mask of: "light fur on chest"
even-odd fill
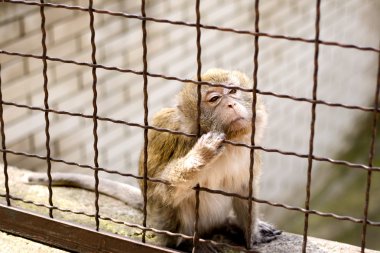
[[[220,157],[213,161],[208,165],[203,168],[197,179],[201,187],[204,187],[215,190],[221,190],[233,193],[248,194],[242,191],[247,187],[249,180],[249,150],[245,148],[233,146],[229,145]],[[200,192],[199,199],[200,199],[199,212],[199,231],[202,233],[213,227],[220,225],[226,222],[227,217],[231,214],[232,208],[232,198],[218,194],[216,194],[205,192]],[[190,234],[193,232],[195,217],[195,193],[188,198],[184,199],[180,206],[180,214],[182,222],[181,233]]]

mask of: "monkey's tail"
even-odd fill
[[[143,200],[142,195],[140,189],[131,185],[107,179],[101,179],[98,188],[100,193],[112,197],[121,201],[132,207],[137,209],[142,210],[143,204]],[[95,189],[94,177],[87,175],[75,173],[63,173],[57,172],[52,174],[52,186],[67,186],[85,189],[92,191],[96,190]],[[48,176],[44,173],[27,173],[23,179],[24,183],[31,184],[44,185],[48,185]]]

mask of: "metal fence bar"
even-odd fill
[[[367,183],[366,187],[365,200],[364,215],[362,232],[361,251],[363,253],[364,253],[365,249],[366,241],[367,223],[368,219],[368,213],[370,197],[371,180],[372,176],[372,171],[368,171],[367,174]],[[372,167],[375,154],[375,145],[377,132],[378,116],[378,115],[375,110],[373,113],[373,121],[372,128],[371,141],[368,161],[368,165]],[[380,102],[379,103],[380,89],[380,55],[379,53],[378,68],[378,72],[376,89],[375,94],[374,103],[375,107],[378,107]]]
[[[315,100],[308,98],[298,97],[266,91],[257,89],[257,93],[267,96],[271,96],[279,98],[284,98],[296,101],[312,103],[321,104],[328,106],[341,107],[341,108],[373,112],[374,108],[354,105],[347,105],[339,103],[331,103],[326,101],[320,100]],[[132,73],[138,75],[143,75],[143,72],[125,68],[121,68],[117,67],[98,64],[94,64],[86,62],[80,62],[72,60],[46,56],[46,59],[55,62],[59,62],[78,65],[83,66],[94,67],[112,71],[117,71],[123,73]],[[231,88],[247,92],[252,92],[252,89],[243,88],[239,87],[234,87],[221,84],[203,81],[199,81],[171,76],[163,75],[160,74],[147,72],[147,76],[157,78],[161,78],[166,80],[182,82],[183,83],[193,83],[199,85],[207,85],[216,87]],[[7,51],[8,50],[0,50],[0,54],[10,55],[24,57],[28,57],[38,59],[42,59],[42,56],[34,54],[30,54]],[[378,113],[380,113],[380,108],[375,108]]]
[[[196,39],[197,55],[196,53],[197,69],[196,78],[197,82],[201,82],[202,81],[201,77],[202,67],[201,55],[202,51],[201,44],[201,36],[200,21],[201,17],[200,10],[200,1],[196,0],[195,8],[196,16],[196,32],[197,34]],[[197,88],[197,137],[199,138],[201,134],[201,124],[200,120],[201,116],[201,91],[202,85],[198,85]]]
[[[44,82],[43,86],[44,94],[44,106],[45,110],[44,114],[45,120],[45,129],[46,143],[45,141],[46,155],[47,168],[48,186],[49,195],[48,199],[50,206],[53,206],[53,202],[52,198],[53,196],[52,185],[51,166],[51,162],[50,155],[51,157],[50,142],[50,136],[49,129],[50,125],[49,116],[49,102],[48,104],[49,98],[48,86],[47,65],[46,55],[47,55],[46,37],[45,20],[44,5],[40,6],[41,23],[41,27],[42,37],[41,41],[43,52],[42,51],[43,70],[43,74]],[[49,217],[53,218],[53,209],[49,207]],[[44,0],[40,0],[42,5],[44,2]]]
[[[196,80],[201,83],[202,61],[201,56],[202,52],[201,41],[201,35],[200,22],[201,18],[200,7],[200,0],[196,0],[195,3],[196,25],[196,49],[197,47],[196,60],[197,63]],[[198,227],[199,219],[199,204],[200,206],[199,199],[199,182],[195,188],[195,217],[193,237],[193,245],[192,252],[195,253],[197,247],[199,243],[199,230],[198,232],[199,226]],[[201,136],[201,103],[202,97],[201,93],[202,85],[197,85],[197,117],[196,121],[197,125],[197,132],[196,134],[198,138]]]
[[[264,33],[259,31],[259,0],[255,0],[255,32],[201,24],[200,0],[195,0],[196,22],[192,23],[147,17],[145,11],[145,0],[142,0],[141,9],[141,15],[97,9],[93,8],[93,0],[89,0],[89,8],[59,4],[45,3],[44,0],[36,1],[6,0],[4,2],[39,6],[41,17],[42,47],[42,55],[28,54],[0,50],[0,54],[41,59],[43,63],[44,87],[44,108],[24,105],[3,100],[1,89],[1,64],[0,68],[0,118],[2,142],[0,151],[3,155],[6,193],[0,196],[6,198],[8,207],[12,200],[20,201],[49,209],[49,216],[53,218],[53,209],[57,210],[94,217],[96,221],[96,229],[99,230],[99,220],[103,219],[143,230],[142,242],[145,242],[145,236],[147,231],[182,237],[187,240],[193,240],[193,252],[195,252],[198,243],[203,242],[248,251],[242,248],[199,238],[198,224],[199,218],[199,195],[201,191],[208,193],[240,198],[248,201],[249,215],[249,227],[252,222],[252,215],[253,201],[304,213],[305,217],[302,252],[306,252],[309,215],[311,214],[363,224],[361,251],[365,251],[367,224],[380,227],[380,222],[368,220],[368,211],[372,171],[380,171],[380,168],[373,165],[374,150],[378,115],[380,111],[379,103],[380,77],[380,59],[375,101],[374,107],[367,107],[328,102],[317,99],[319,45],[333,46],[373,52],[380,54],[380,49],[376,48],[320,40],[319,36],[320,30],[321,0],[316,0],[315,39],[309,39]],[[147,214],[147,193],[148,181],[162,183],[170,185],[170,183],[159,178],[149,178],[147,172],[147,164],[148,130],[152,130],[184,135],[191,137],[199,137],[201,133],[200,123],[201,107],[201,89],[202,85],[228,88],[232,87],[222,84],[205,82],[201,80],[202,65],[201,54],[201,28],[254,36],[254,58],[253,89],[236,88],[245,92],[252,92],[253,97],[252,110],[252,125],[251,144],[236,143],[231,141],[225,141],[225,143],[250,149],[250,174],[249,183],[250,187],[253,182],[254,152],[258,150],[309,159],[308,163],[305,208],[296,207],[267,201],[256,198],[251,186],[248,197],[233,193],[201,187],[198,185],[194,187],[196,203],[195,208],[195,220],[193,236],[150,228],[146,226]],[[259,90],[257,80],[258,69],[259,37],[311,43],[315,45],[314,58],[313,91],[312,98],[295,97],[283,94]],[[322,157],[318,157],[313,155],[317,104],[364,111],[373,113],[373,122],[372,135],[368,166],[363,164],[359,164]],[[309,149],[308,155],[263,147],[255,145],[255,126],[257,93],[278,98],[311,103],[311,115]],[[363,219],[322,212],[310,209],[311,185],[313,160],[322,161],[354,168],[362,169],[367,171],[366,199]],[[187,79],[148,72],[147,55],[147,40],[146,21],[185,26],[196,28],[197,36],[197,75],[196,80]],[[148,120],[148,77],[159,78],[187,83],[193,83],[197,85],[198,100],[197,105],[198,116],[197,123],[197,134],[193,134],[150,126]],[[94,13],[117,16],[141,20],[142,22],[143,71],[115,67],[97,64],[96,57],[94,18]],[[90,16],[91,44],[92,48],[91,63],[55,58],[47,56],[44,6],[55,8],[84,11],[88,12]],[[97,68],[125,73],[131,73],[143,76],[144,80],[144,124],[140,124],[97,116]],[[138,176],[131,174],[118,172],[100,167],[98,161],[98,120],[127,125],[144,129],[144,176]],[[48,61],[59,62],[91,67],[93,79],[93,114],[89,115],[49,109],[49,100],[47,70]],[[99,171],[131,177],[144,181],[143,187],[144,205],[143,211],[144,215],[143,226],[117,220],[99,215],[99,193],[98,189],[99,181],[98,175]],[[75,116],[92,119],[94,124],[93,130],[94,142],[94,166],[77,163],[51,157],[50,147],[49,120],[49,113]],[[91,214],[60,208],[53,205],[52,198],[51,175],[51,161],[87,168],[94,170],[95,184],[95,214]],[[45,116],[46,156],[25,153],[12,150],[6,148],[3,112],[3,105],[13,106],[43,112]],[[46,160],[48,164],[47,172],[49,180],[49,205],[41,204],[10,195],[8,181],[7,164],[7,153]],[[8,214],[16,211],[9,208],[4,213]],[[0,213],[5,208],[0,205]]]
[[[138,127],[145,129],[145,128],[155,130],[155,131],[166,132],[173,134],[183,135],[189,137],[196,137],[196,135],[164,128],[160,128],[148,125],[146,126],[136,123],[113,119],[111,118],[98,116],[97,119],[103,121],[112,122],[117,124],[121,124]],[[261,150],[271,153],[278,153],[282,155],[292,156],[296,156],[300,158],[308,158],[308,155],[294,152],[284,151],[283,150],[267,148],[262,146],[252,146],[247,144],[231,141],[225,140],[224,142],[231,145],[244,147]],[[324,157],[320,157],[313,155],[312,159],[319,161],[326,162],[338,165],[344,165],[348,167],[366,170],[376,171],[380,171],[380,167],[372,166],[373,167],[366,166],[368,165],[354,163],[342,160],[336,160],[329,158]],[[93,116],[79,113],[74,113],[65,111],[49,109],[48,111],[58,114],[65,115],[88,118],[92,118]],[[14,102],[3,101],[3,104],[22,108],[26,108],[31,110],[42,111],[47,111],[40,107],[31,106],[13,103]]]
[[[160,128],[148,125],[148,127],[138,123],[129,122],[122,120],[118,120],[106,117],[97,116],[97,120],[103,121],[137,127],[145,129],[150,129],[161,132],[167,132],[173,134],[183,135],[189,137],[196,137],[196,135],[164,128]],[[352,168],[364,170],[369,171],[380,171],[380,167],[372,166],[372,167],[362,164],[354,163],[342,160],[335,160],[331,158],[321,157],[313,155],[311,159],[318,161],[332,163],[330,164],[343,165]],[[268,148],[261,146],[252,146],[248,144],[225,140],[224,143],[236,146],[245,147],[253,149],[261,150],[270,153],[277,153],[282,155],[291,156],[295,156],[301,158],[308,158],[308,154],[303,154],[275,149]],[[94,116],[85,114],[77,113],[73,113],[65,111],[49,109],[48,111],[54,113],[62,115],[68,115],[78,117],[91,118]],[[46,111],[44,108],[13,103],[14,102],[3,101],[3,104],[17,107],[22,108],[26,108],[31,110],[42,111]],[[139,176],[133,176],[137,178]]]
[[[311,186],[313,159],[312,159],[314,147],[315,124],[316,120],[316,104],[313,103],[311,109],[310,137],[309,142],[309,149],[308,162],[307,177],[306,196],[305,205],[305,209],[309,210],[310,208]],[[320,23],[320,8],[321,0],[316,0],[316,7],[315,30],[315,38],[314,61],[313,85],[312,96],[315,101],[317,98],[318,76],[318,72],[319,64],[318,60],[319,52],[319,45]],[[303,240],[302,252],[306,253],[309,219],[309,213],[305,213]]]
[[[168,252],[176,253],[177,251],[152,245],[144,244],[138,242],[119,235],[97,231],[72,223],[64,221],[59,221],[55,219],[49,219],[41,215],[0,204],[0,229],[3,231],[47,244],[56,247],[74,252],[112,252],[116,253],[137,252],[151,253]],[[80,243],[77,242],[80,237]],[[48,228],[55,228],[53,229],[46,229]]]
[[[192,253],[196,253],[196,249],[198,245],[199,241],[199,230],[198,232],[199,226],[199,208],[200,202],[199,198],[200,190],[199,191],[200,186],[198,183],[194,189],[195,191],[195,220],[194,227],[193,240],[193,244]]]
[[[111,118],[98,116],[97,118],[98,120],[111,122],[119,124],[124,124],[129,126],[133,126],[143,128],[151,129],[156,131],[165,132],[182,135],[189,137],[196,137],[196,135],[164,128],[160,128],[148,125],[146,126],[136,123],[113,119]],[[278,153],[283,155],[292,156],[296,156],[300,158],[308,158],[308,155],[294,152],[287,151],[276,149],[268,148],[261,146],[252,146],[247,144],[231,141],[225,140],[224,142],[235,146],[239,146],[244,147],[261,150],[272,153]],[[327,162],[338,165],[344,165],[348,167],[356,168],[365,170],[380,171],[380,167],[375,166],[371,167],[361,164],[354,163],[342,160],[335,160],[331,158],[320,157],[313,155],[311,158],[318,161]],[[89,115],[79,113],[75,113],[64,111],[50,109],[46,111],[52,112],[58,114],[74,116],[88,118],[94,117]],[[45,111],[47,110],[39,107],[31,106],[5,101],[3,101],[3,104],[22,108],[26,108],[32,110]]]
[[[266,33],[257,33],[247,30],[242,30],[224,27],[208,25],[200,24],[200,28],[211,30],[217,30],[223,32],[229,32],[239,34],[243,34],[253,36],[257,36],[266,37],[274,39],[279,39],[291,41],[295,41],[314,44],[316,41],[313,39],[307,39],[299,37],[288,36]],[[174,25],[179,25],[191,27],[196,27],[196,23],[190,23],[182,21],[175,21],[171,20],[154,18],[150,17],[144,17],[139,15],[120,12],[116,12],[107,10],[99,9],[93,9],[94,12],[101,14],[106,14],[110,15],[149,21],[160,23],[166,23]],[[376,48],[336,42],[332,41],[318,40],[319,44],[344,48],[380,53],[380,49]],[[62,8],[67,9],[84,11],[88,11],[88,8],[83,7],[79,6],[75,6],[62,4],[44,3],[44,5],[54,8]],[[13,0],[4,0],[4,2],[8,2],[17,4],[34,5],[41,5],[41,3],[33,1]]]
[[[338,215],[333,213],[329,213],[321,212],[316,210],[310,209],[309,210],[302,208],[294,206],[278,203],[265,200],[254,197],[252,197],[251,201],[254,201],[258,203],[265,204],[276,207],[281,207],[288,210],[297,211],[304,213],[312,214],[317,215],[323,217],[327,217],[334,218],[338,220],[343,220],[350,221],[356,223],[363,223],[363,220],[358,218],[354,218],[350,216],[346,216]],[[212,189],[204,187],[200,187],[200,190],[203,191],[211,193],[220,194],[225,196],[229,196],[248,200],[249,198],[245,196],[239,194],[218,190]],[[377,222],[371,221],[367,223],[373,226],[380,226],[380,222]]]
[[[268,205],[276,207],[281,207],[285,209],[295,211],[317,215],[322,217],[326,217],[333,218],[339,220],[343,220],[350,221],[356,223],[363,223],[363,219],[356,218],[349,216],[338,215],[333,213],[322,212],[315,210],[311,209],[307,210],[303,208],[298,207],[264,200],[258,198],[252,197],[252,201],[259,203]],[[239,194],[218,190],[206,188],[207,187],[200,187],[200,191],[202,191],[234,197],[247,200],[250,199],[246,196],[243,196]],[[45,160],[46,157],[21,152],[17,152],[12,150],[6,150],[0,149],[0,152],[13,154],[14,155],[18,155]],[[74,162],[70,162],[64,161],[60,159],[51,158],[51,160],[55,162],[59,162],[70,165],[75,165],[79,167],[84,168],[94,169],[92,166],[80,164]],[[112,171],[101,168],[99,168],[99,171],[103,171],[109,173],[117,174],[123,176],[131,176],[140,179],[133,175],[128,174],[120,173],[116,171]],[[168,183],[160,179],[147,177],[150,182],[156,182],[168,184]],[[372,221],[368,220],[367,224],[374,226],[380,226],[380,222]],[[40,204],[30,201],[27,202],[38,206]],[[0,197],[7,197],[3,194],[0,194]],[[15,198],[10,195],[10,200]]]
[[[5,126],[3,114],[3,106],[2,85],[2,77],[1,79],[2,73],[2,66],[0,62],[0,124],[1,130],[0,128],[1,134],[1,145],[3,150],[7,149],[6,148],[6,143]],[[3,155],[3,163],[4,183],[6,194],[5,196],[7,205],[9,206],[11,205],[10,196],[9,181],[8,170],[7,153],[3,151],[2,157]]]
[[[281,207],[288,210],[297,211],[304,213],[314,214],[319,216],[326,217],[334,218],[338,220],[345,220],[350,221],[356,223],[363,223],[363,219],[354,218],[349,216],[345,216],[339,215],[332,213],[321,212],[316,210],[309,209],[309,210],[302,208],[284,204],[268,201],[253,197],[252,201],[276,207]],[[238,194],[206,188],[204,187],[200,187],[200,190],[212,193],[225,195],[242,199],[249,199],[248,197]],[[0,149],[0,152],[6,153],[44,160],[46,160],[46,157],[34,154],[30,154],[23,152],[19,152],[8,149]],[[86,168],[94,170],[96,169],[93,166],[66,161],[59,159],[51,157],[51,161],[52,161],[69,165],[74,165],[82,168]],[[110,170],[103,168],[99,167],[98,170],[108,173],[116,174],[127,177],[132,177],[140,180],[144,178],[132,174],[126,173],[122,173],[114,170]],[[170,183],[164,180],[157,178],[152,178],[148,177],[147,179],[151,182],[161,183],[165,184],[170,185]],[[380,222],[368,221],[368,224],[374,226],[380,226]],[[0,194],[0,197],[6,197],[6,195]]]
[[[378,113],[380,112],[380,108],[374,108],[361,106],[353,105],[348,105],[340,103],[333,103],[321,100],[315,99],[317,100],[307,98],[297,97],[292,96],[284,94],[281,94],[273,92],[258,90],[257,89],[257,93],[262,95],[271,96],[279,98],[283,98],[295,101],[305,102],[319,104],[332,107],[337,107],[354,110],[359,110],[369,112],[373,112],[374,110]]]
[[[161,230],[153,228],[141,226],[142,225],[116,220],[116,219],[100,215],[100,219],[110,221],[115,223],[127,226],[133,228],[137,228],[143,231],[149,231],[160,234],[164,234],[169,236],[180,237],[187,240],[193,239],[193,236],[189,236],[184,234],[171,232],[169,231]],[[58,210],[62,212],[75,214],[79,215],[83,215],[91,218],[95,218],[95,214],[86,213],[86,212],[62,208],[54,206],[53,209]],[[10,199],[15,201],[19,201],[26,204],[31,204],[35,206],[48,208],[49,205],[34,202],[34,201],[24,199],[10,195]],[[363,223],[363,219],[357,219],[353,220],[352,217],[346,216],[342,216],[337,218],[338,220],[346,220],[351,221],[355,223]],[[368,220],[367,222],[368,224],[376,227],[380,227],[380,222],[374,222]],[[208,192],[212,193],[217,192],[216,190],[210,190],[206,188],[200,187],[199,190]],[[307,212],[310,214],[315,214],[319,215],[315,211],[311,210],[308,211],[303,209],[302,212]],[[226,194],[220,190],[219,193],[223,195],[229,196],[233,196],[236,194]],[[255,199],[256,202],[261,203],[266,203],[266,201],[262,201]],[[336,218],[327,214],[319,216],[326,217],[331,217]],[[289,210],[294,210],[299,211],[297,207],[293,209],[289,209],[289,207],[285,207]],[[6,194],[0,194],[0,197],[6,197]],[[210,240],[199,239],[200,242],[206,241]],[[280,203],[277,207],[284,207]],[[224,245],[223,243],[219,243],[220,245]],[[215,244],[214,242],[211,243]]]
[[[147,73],[148,69],[147,54],[147,37],[146,20],[142,20],[142,42],[143,54],[142,58],[143,64],[143,90],[144,100],[143,104],[144,108],[144,125],[145,127],[149,125],[148,118],[149,114],[148,101],[148,78]],[[143,210],[143,226],[146,227],[147,219],[147,211],[148,199],[147,195],[148,187],[148,144],[148,128],[144,128],[144,146],[143,150],[144,154],[143,169],[143,197],[144,201]],[[146,15],[146,4],[145,0],[142,0],[141,5],[141,14],[144,18]],[[142,240],[145,244],[146,236],[145,231],[143,231]]]
[[[253,81],[252,102],[251,108],[252,112],[252,116],[251,123],[252,127],[251,138],[251,146],[255,146],[256,122],[256,110],[257,96],[256,92],[258,85],[258,78],[257,80],[259,64],[258,62],[259,50],[259,37],[255,35],[254,40],[254,52],[253,61],[254,67],[252,77]],[[256,215],[256,210],[253,210],[253,204],[251,200],[254,194],[253,189],[254,171],[255,155],[254,155],[256,151],[254,149],[250,149],[250,154],[249,177],[249,182],[248,186],[249,188],[248,197],[249,195],[248,202],[248,214],[247,235],[247,246],[246,244],[247,249],[250,249],[252,244],[253,244],[252,239],[252,233],[254,233],[252,226],[254,221],[252,215],[254,211]],[[255,33],[259,33],[259,22],[260,18],[259,5],[259,0],[255,0],[254,16],[255,14],[254,29]]]
[[[96,226],[96,230],[99,230],[100,221],[99,220],[99,189],[98,191],[99,183],[99,178],[98,174],[99,170],[99,164],[98,159],[99,155],[98,146],[98,135],[97,131],[98,129],[97,110],[98,112],[97,105],[97,80],[96,67],[92,67],[92,72],[93,82],[92,86],[93,96],[93,112],[92,116],[93,122],[93,141],[94,159],[94,163],[95,169],[94,167],[95,191],[95,198],[94,205],[96,210],[95,217]],[[89,8],[88,8],[90,19],[91,43],[92,52],[91,55],[92,62],[95,66],[97,64],[96,57],[95,30],[94,25],[93,3],[93,0],[89,0]]]
[[[141,124],[119,120],[113,119],[111,118],[98,116],[97,119],[103,121],[112,122],[117,124],[121,124],[143,128],[151,129],[156,131],[165,132],[169,132],[167,133],[182,135],[190,137],[196,137],[196,135],[183,132],[179,131],[174,131],[170,129],[154,127],[149,125],[145,126]],[[380,171],[380,167],[372,166],[372,167],[362,164],[354,163],[342,160],[335,160],[331,158],[321,157],[313,155],[311,159],[318,161],[332,163],[330,164],[343,165],[352,168],[365,170],[368,171]],[[247,144],[231,141],[225,140],[224,143],[230,144],[235,146],[248,147],[246,148],[256,149],[271,153],[277,153],[282,155],[291,156],[295,156],[301,158],[308,158],[308,155],[294,152],[285,151],[277,149],[268,148],[261,146],[252,146]],[[3,101],[3,104],[23,108],[27,108],[31,110],[46,111],[44,108],[13,103],[14,102]],[[48,111],[58,114],[89,118],[93,116],[79,113],[73,113],[65,111],[49,109]]]
[[[186,240],[192,239],[194,237],[178,233],[174,233],[169,231],[163,230],[159,230],[154,228],[144,227],[140,225],[118,220],[100,215],[100,219],[113,222],[117,224],[124,225],[133,228],[137,228],[143,231],[156,233],[160,234],[164,234],[169,236],[180,237]],[[220,243],[212,240],[201,239],[200,237],[199,241],[207,243],[218,246],[223,246],[242,251],[243,252],[251,252],[240,246],[235,246],[224,243]],[[22,230],[18,233],[15,232],[15,229],[9,231],[9,223],[13,223],[9,218],[8,220],[6,216],[0,217],[0,221],[3,219],[7,221],[2,224],[0,223],[0,230],[4,230],[10,232],[22,235]],[[64,212],[87,216],[87,217],[94,218],[96,214],[91,214],[81,211],[73,211],[68,209],[64,209],[56,207],[52,208]],[[43,204],[37,204],[32,201],[26,201],[20,198],[14,197],[10,197],[16,201],[20,201],[27,204],[33,204],[37,206],[42,207],[48,208],[50,206]],[[49,220],[54,222],[57,221],[57,224],[61,223],[68,224],[75,227],[82,227],[65,221]],[[50,239],[49,236],[43,236],[44,237],[37,240],[45,243]],[[164,252],[177,252],[177,251],[164,248],[156,247]],[[11,211],[7,215],[11,215],[15,217],[19,214],[13,212],[7,208],[6,208],[5,212]],[[28,211],[21,211],[23,213],[39,216],[45,218],[39,214],[31,213]],[[124,237],[121,237],[122,240],[126,240],[128,242],[134,242],[138,244],[140,243]],[[0,213],[2,213],[4,205],[0,204]],[[92,247],[98,249],[96,244],[92,243]],[[146,244],[140,244],[155,248],[155,246]],[[62,246],[67,249],[71,249],[67,247],[67,245],[63,244]],[[123,252],[131,247],[124,247]],[[49,241],[53,245],[54,241]],[[17,208],[13,208],[17,211],[19,211]],[[55,232],[53,236],[58,235]],[[16,231],[18,231],[18,227],[16,227]],[[84,247],[87,247],[86,242]],[[133,247],[131,252],[134,252]],[[93,233],[95,231],[89,230]],[[101,233],[100,231],[95,233]],[[109,234],[112,236],[115,234]],[[79,245],[76,249],[78,250]],[[43,228],[46,229],[46,227]]]

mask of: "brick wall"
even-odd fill
[[[330,102],[369,106],[375,89],[377,62],[377,54],[321,45],[318,98]],[[314,45],[306,43],[260,37],[259,89],[288,95],[311,98]],[[342,1],[322,1],[321,39],[365,46],[377,47],[380,36],[378,32],[380,1],[358,0]],[[149,72],[192,79],[196,72],[196,32],[194,28],[151,22],[147,22],[148,36],[148,62]],[[136,70],[142,70],[141,21],[137,20],[99,14],[95,14],[97,61],[101,64]],[[48,56],[87,62],[91,61],[89,15],[85,12],[51,8],[45,8],[48,51]],[[270,116],[264,146],[307,154],[308,150],[310,115],[310,104],[264,96]],[[139,123],[143,123],[143,102],[142,89],[143,81],[141,76],[98,69],[99,115]],[[52,109],[91,114],[92,110],[91,69],[70,64],[48,61],[49,103]],[[0,3],[0,49],[41,55],[40,9],[35,6],[15,5]],[[202,29],[202,61],[204,70],[213,67],[238,69],[252,76],[253,64],[253,36]],[[1,55],[3,100],[36,106],[43,106],[43,87],[42,62],[35,59]],[[264,32],[299,37],[314,38],[314,1],[268,0],[261,3],[260,29]],[[273,153],[266,153],[262,187],[262,196],[271,200],[298,205],[305,201],[302,197],[295,199],[291,197],[295,189],[303,188],[306,181],[307,160]],[[100,166],[125,172],[136,172],[139,150],[142,146],[142,129],[99,121],[99,136]],[[52,156],[66,160],[86,164],[92,164],[92,120],[54,114],[50,114]],[[322,105],[317,107],[315,155],[334,158],[345,146],[347,135],[366,113],[337,108],[330,108]],[[7,147],[19,151],[45,155],[44,113],[4,105]],[[253,30],[253,1],[209,0],[201,3],[202,23],[244,30]],[[152,17],[195,22],[195,9],[192,1],[172,0],[168,1],[148,1],[147,15]],[[182,83],[149,77],[149,98],[150,118],[162,107],[174,105],[176,92],[181,88]],[[140,10],[139,1],[95,1],[95,8],[138,14]],[[9,163],[33,170],[43,170],[46,166],[45,161],[9,155]],[[80,170],[61,164],[53,164],[53,171]],[[52,1],[84,6],[85,1],[67,1]],[[82,173],[92,173],[81,168]]]

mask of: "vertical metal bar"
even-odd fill
[[[147,58],[147,39],[146,20],[144,19],[142,21],[142,32],[143,38],[142,36],[143,58],[143,78],[144,82],[143,86],[144,104],[144,127],[145,125],[144,132],[144,151],[143,171],[144,169],[143,178],[143,197],[144,201],[143,212],[143,226],[146,227],[147,221],[147,205],[148,197],[147,199],[148,184],[147,180],[148,174],[147,161],[148,163],[148,117],[149,113],[148,108],[148,84],[147,71],[148,67]],[[141,14],[145,19],[146,15],[146,10],[145,12],[146,5],[145,0],[142,0],[141,7]],[[146,242],[146,232],[144,229],[142,236],[142,242]]]
[[[252,120],[251,145],[255,147],[255,141],[256,123],[255,125],[256,117],[257,90],[258,84],[257,76],[258,74],[258,69],[259,41],[259,37],[255,35],[254,40],[254,57],[253,62],[254,60],[253,82],[252,101]],[[253,208],[253,204],[251,200],[253,196],[253,180],[254,178],[253,171],[255,159],[254,158],[254,150],[252,147],[250,150],[250,161],[249,170],[250,174],[249,179],[249,187],[248,212],[247,237],[247,244],[246,246],[249,250],[252,244],[253,244],[252,239],[252,233],[254,232],[252,229],[253,219],[252,214]],[[255,33],[259,33],[259,20],[260,16],[259,7],[259,0],[255,0],[255,21],[254,25]]]
[[[43,87],[44,91],[44,103],[45,111],[44,115],[45,119],[45,126],[46,144],[45,142],[46,150],[47,172],[48,180],[49,202],[50,207],[49,210],[49,216],[53,219],[53,208],[52,210],[53,203],[52,198],[53,194],[52,187],[51,164],[50,136],[49,129],[50,125],[49,116],[49,102],[48,104],[49,98],[48,87],[47,64],[46,56],[47,54],[46,37],[45,20],[44,5],[44,0],[41,0],[40,12],[41,18],[41,22],[42,40],[41,40],[43,52],[42,51],[43,71],[44,83]]]
[[[3,115],[3,105],[2,88],[2,84],[1,73],[2,67],[0,62],[0,110],[1,138],[1,142],[2,150],[6,150],[6,146],[5,125]],[[10,196],[9,183],[8,168],[7,157],[7,153],[4,151],[3,154],[3,165],[4,163],[3,171],[5,180],[4,183],[5,188],[6,192],[6,201],[8,206],[11,206]]]
[[[311,176],[313,160],[314,136],[315,132],[316,112],[316,103],[314,102],[312,104],[311,113],[310,134],[309,145],[308,162],[307,181],[306,192],[305,209],[309,210],[310,206],[311,186]],[[315,31],[315,38],[314,61],[313,86],[312,97],[315,102],[317,99],[318,74],[319,63],[318,61],[319,53],[319,45],[320,23],[320,6],[321,0],[316,0],[316,8]],[[309,217],[309,213],[305,213],[304,229],[303,236],[303,243],[302,252],[306,253],[307,241],[308,229]]]
[[[199,202],[200,186],[198,183],[195,188],[195,201],[196,199],[195,206],[195,220],[194,229],[193,242],[193,246],[192,253],[194,253],[196,252],[196,248],[199,241],[198,227],[199,219]]]
[[[201,39],[200,20],[201,16],[200,11],[200,0],[196,0],[196,7],[195,5],[196,11],[196,30],[197,34],[196,38],[197,54],[197,81],[201,81],[202,64],[201,59]],[[201,85],[197,85],[197,113],[198,111],[197,118],[197,134],[199,138],[201,134],[200,120],[201,114]]]
[[[201,59],[201,36],[200,21],[201,17],[200,10],[200,0],[196,0],[195,4],[196,20],[196,34],[197,32],[196,40],[197,54],[196,58],[197,62],[197,81],[201,81],[202,64]],[[198,228],[199,216],[199,183],[196,187],[195,198],[196,196],[195,215],[194,229],[193,240],[193,247],[192,252],[195,253],[199,240]],[[197,137],[199,138],[201,135],[201,90],[202,86],[198,84],[197,89]]]
[[[378,117],[377,108],[379,108],[380,85],[380,55],[379,53],[378,70],[377,83],[374,101],[373,118],[372,132],[370,149],[369,153],[369,157],[368,166],[371,167],[373,166],[373,160],[375,153],[375,146],[377,131],[377,127]],[[371,180],[372,176],[372,172],[373,171],[369,170],[367,176],[367,181],[365,197],[364,217],[363,222],[362,233],[361,252],[364,253],[366,244],[366,237],[368,217],[368,212],[370,196]]]
[[[98,167],[99,169],[98,155],[99,157],[98,146],[98,139],[97,130],[98,126],[97,117],[97,79],[96,68],[95,65],[92,69],[93,85],[92,84],[93,96],[93,134],[94,140],[93,144],[94,154],[94,164],[95,168],[94,172],[95,184],[95,206],[96,210],[95,214],[96,228],[97,232],[99,229],[99,189],[98,191],[99,184]],[[95,31],[94,26],[93,4],[93,0],[89,0],[89,10],[90,20],[91,40],[92,52],[91,56],[93,64],[97,64],[96,57]]]

